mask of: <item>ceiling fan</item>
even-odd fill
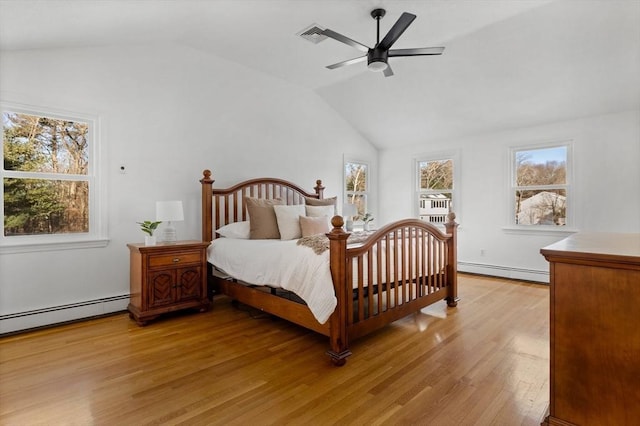
[[[393,57],[419,56],[430,55],[440,55],[444,52],[444,47],[411,48],[412,49],[390,49],[393,45],[415,19],[417,16],[410,13],[404,12],[388,32],[382,40],[380,40],[380,19],[386,15],[385,9],[377,8],[371,11],[371,16],[377,21],[377,34],[375,46],[372,48],[329,29],[322,30],[320,34],[346,44],[366,53],[366,55],[359,57],[343,61],[327,66],[328,69],[334,69],[361,62],[366,60],[368,69],[374,71],[383,71],[385,77],[390,77],[394,74],[388,62],[388,58]]]

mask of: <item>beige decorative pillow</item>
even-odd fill
[[[299,221],[299,217],[305,215],[305,206],[301,204],[297,205],[274,205],[273,207],[275,212],[281,240],[286,240],[297,239],[301,237],[301,230]]]
[[[336,215],[337,213],[337,196],[334,196],[334,197],[322,199],[318,199],[310,197],[304,197],[305,199],[305,204],[311,206],[334,206],[334,211],[332,215]]]
[[[324,234],[329,232],[330,228],[328,224],[327,216],[311,217],[300,216],[299,221],[301,232],[302,237],[320,234]]]
[[[262,199],[250,197],[246,197],[245,199],[250,221],[250,239],[279,239],[280,235],[278,227],[276,215],[274,209],[274,205],[281,205],[285,203],[280,199]]]
[[[306,216],[313,217],[324,217],[330,229],[331,227],[331,218],[335,215],[334,211],[335,207],[331,205],[325,206],[314,206],[306,205],[305,208],[306,212]]]

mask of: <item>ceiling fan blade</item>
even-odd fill
[[[389,49],[397,40],[403,33],[416,17],[416,15],[404,12],[389,31],[377,47],[383,50]]]
[[[444,47],[430,47],[428,48],[424,48],[402,49],[397,49],[389,50],[388,57],[414,56],[425,55],[440,55],[444,52]]]
[[[330,69],[334,69],[364,61],[365,60],[367,59],[367,56],[361,56],[363,57],[359,57],[343,61],[330,65],[326,66],[326,68]]]
[[[384,76],[387,77],[393,76],[394,74],[389,64],[387,64],[387,69],[386,67],[383,71]]]
[[[362,44],[345,36],[335,32],[329,29],[322,30],[322,34],[353,47],[366,53],[370,48]]]

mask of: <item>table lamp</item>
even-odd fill
[[[344,203],[343,208],[343,216],[345,217],[346,231],[353,231],[353,218],[357,213],[357,209],[355,205],[351,203]]]
[[[173,221],[180,221],[184,220],[183,208],[182,201],[158,201],[156,204],[156,220],[158,221],[167,222],[161,237],[161,242],[169,243],[171,244],[177,242],[177,236],[176,231],[172,224]]]

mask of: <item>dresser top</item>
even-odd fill
[[[640,233],[588,233],[578,233],[541,249],[541,253],[549,260],[550,257],[579,258],[586,258],[594,260],[621,261],[628,263],[636,263],[640,264]]]

